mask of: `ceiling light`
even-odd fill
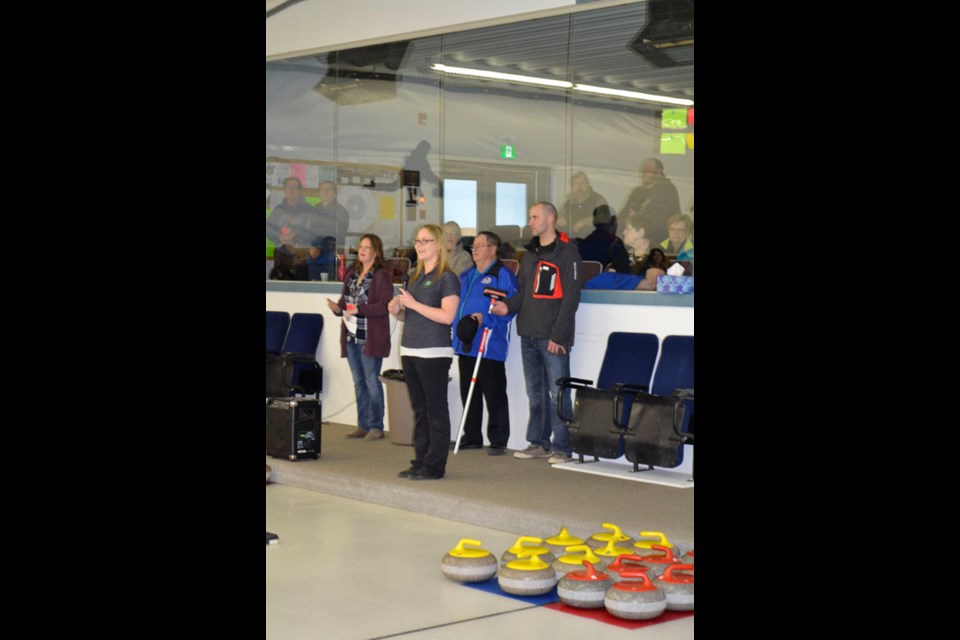
[[[685,106],[694,106],[694,101],[688,99],[674,98],[639,92],[616,89],[579,84],[575,84],[572,88],[577,91],[628,98],[632,99],[676,105]]]
[[[573,86],[572,82],[547,79],[521,75],[472,69],[459,67],[453,67],[441,64],[433,64],[430,69],[452,75],[459,76],[519,83],[567,89]]]

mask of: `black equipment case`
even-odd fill
[[[321,401],[313,398],[283,397],[266,399],[266,453],[273,457],[294,460],[307,457],[318,458],[321,451]]]

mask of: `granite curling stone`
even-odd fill
[[[544,541],[540,538],[531,536],[520,536],[513,545],[502,554],[501,559],[501,564],[505,564],[511,561],[519,559],[521,551],[530,549],[539,551],[543,554],[542,561],[548,563],[553,562],[555,558],[554,554],[545,546],[537,546]]]
[[[557,585],[557,593],[562,603],[578,608],[603,608],[606,590],[614,583],[608,574],[596,571],[594,565],[588,561],[584,561],[585,570],[570,572],[560,578]]]
[[[660,545],[665,547],[672,548],[676,551],[675,547],[662,532],[654,531],[640,531],[637,540],[633,543],[633,547],[637,550],[643,551],[651,549],[655,545]]]
[[[666,597],[664,591],[653,584],[647,574],[641,571],[626,570],[621,573],[622,581],[614,584],[606,592],[604,600],[604,606],[611,615],[622,619],[641,620],[652,619],[662,614],[666,608]]]
[[[612,531],[599,532],[587,539],[586,543],[592,548],[597,549],[605,547],[611,539],[617,544],[629,545],[634,540],[629,536],[623,533],[619,526],[609,523],[603,523],[601,527]]]
[[[609,562],[609,560],[596,555],[590,547],[585,544],[571,546],[567,548],[568,553],[557,558],[551,565],[557,573],[558,577],[562,576],[572,571],[582,570],[584,560],[589,561],[596,569],[603,569]]]
[[[533,549],[525,549],[520,552],[520,559],[514,560],[499,568],[498,583],[503,591],[516,595],[528,596],[545,594],[552,590],[557,583],[556,573],[550,565],[539,559],[540,552]]]
[[[497,573],[498,563],[495,556],[489,551],[479,548],[464,548],[468,545],[479,547],[482,543],[481,541],[469,539],[461,539],[455,548],[446,554],[441,561],[441,568],[444,576],[451,580],[459,582],[477,582],[490,579]]]
[[[567,547],[575,545],[580,545],[584,544],[584,540],[580,538],[570,535],[566,527],[562,527],[560,531],[557,535],[544,540],[546,547],[558,558],[567,551]]]
[[[641,556],[642,561],[646,566],[650,567],[657,576],[661,575],[670,565],[680,563],[679,558],[674,555],[673,549],[659,545],[653,545],[652,550],[660,553],[645,554]]]
[[[621,572],[625,570],[637,570],[645,572],[652,578],[655,576],[653,569],[642,563],[643,558],[635,554],[622,554],[617,556],[615,560],[607,566],[604,570],[612,579],[615,583],[621,581]]]
[[[690,564],[675,564],[669,566],[659,578],[654,579],[654,584],[661,588],[665,593],[667,610],[676,611],[689,611],[694,610],[694,566]]]

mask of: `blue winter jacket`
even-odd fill
[[[492,331],[488,339],[483,358],[498,361],[506,361],[513,313],[503,316],[498,316],[488,313],[491,299],[483,294],[485,287],[491,287],[506,291],[506,297],[512,297],[518,290],[518,279],[499,259],[490,265],[486,272],[480,273],[475,265],[460,275],[461,287],[459,307],[453,325],[453,346],[456,354],[477,357],[484,327],[491,327]],[[472,342],[470,351],[466,351],[462,342],[456,335],[456,326],[462,318],[474,313],[483,313],[483,322]]]

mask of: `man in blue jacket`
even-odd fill
[[[489,455],[501,455],[505,454],[510,432],[508,402],[506,391],[505,362],[509,345],[510,324],[515,314],[500,316],[489,313],[491,299],[483,294],[487,287],[502,290],[508,298],[518,291],[518,278],[497,258],[501,240],[494,232],[483,231],[478,234],[473,242],[472,255],[475,264],[460,275],[461,285],[460,302],[454,324],[453,346],[458,357],[461,397],[465,405],[478,355],[483,329],[491,328],[480,365],[470,406],[463,408],[467,415],[460,449],[480,449],[483,445],[481,396],[485,398],[489,417],[488,423]]]

